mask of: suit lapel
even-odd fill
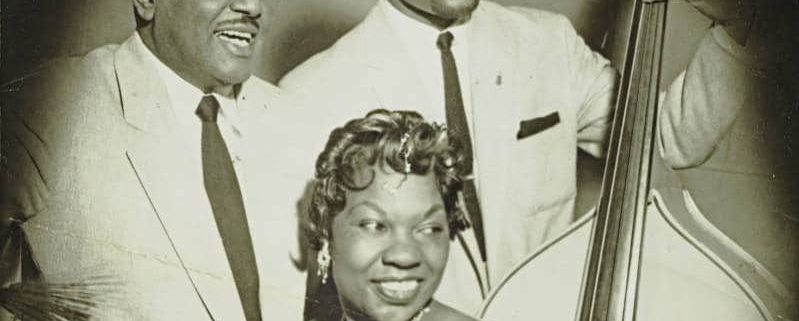
[[[515,124],[513,120],[518,119],[516,101],[517,76],[514,72],[516,63],[516,44],[514,39],[507,38],[509,33],[505,31],[500,16],[488,14],[484,6],[480,6],[473,14],[471,24],[470,50],[469,54],[471,74],[472,106],[475,157],[479,178],[480,200],[484,216],[501,215],[508,211],[507,202],[514,198],[489,198],[485,195],[513,195],[513,190],[509,189],[506,179],[510,173],[513,158],[510,152],[515,143]],[[488,257],[489,280],[498,280],[503,275],[492,275],[490,266],[495,266],[502,253],[504,245],[498,242],[502,228],[499,224],[503,219],[483,217]],[[472,253],[480,253],[473,249]]]
[[[127,156],[163,228],[191,283],[212,319],[223,320],[243,320],[244,316],[232,276],[204,188],[201,167],[196,158],[188,156],[192,153],[175,130],[174,117],[167,93],[154,69],[150,67],[142,51],[146,49],[131,38],[120,47],[115,54],[116,75],[120,90],[124,117],[128,124],[139,130],[131,135]]]

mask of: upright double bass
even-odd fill
[[[667,4],[665,0],[634,0],[620,5],[619,16],[628,24],[624,60],[615,116],[599,202],[594,210],[576,221],[570,229],[532,254],[492,290],[481,313],[483,320],[577,320],[581,321],[682,320],[796,320],[799,316],[799,303],[788,287],[753,256],[704,217],[687,191],[681,187],[678,177],[658,157],[656,127]]]

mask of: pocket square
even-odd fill
[[[543,131],[558,124],[560,120],[558,112],[553,112],[545,116],[522,121],[521,121],[519,125],[519,129],[517,133],[517,139],[522,139],[538,133]]]

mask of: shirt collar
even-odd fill
[[[136,46],[141,46],[146,50],[142,50],[145,54],[145,59],[150,61],[151,65],[155,68],[166,89],[172,104],[172,108],[175,109],[177,115],[182,115],[186,114],[193,115],[198,105],[204,94],[201,90],[195,87],[182,78],[166,65],[147,47],[144,44],[137,31],[135,38]]]
[[[437,51],[436,42],[440,34],[448,31],[453,34],[453,41],[452,46],[454,51],[458,47],[464,47],[468,45],[468,38],[470,30],[470,16],[458,21],[450,27],[440,30],[434,27],[421,22],[407,16],[392,5],[386,0],[380,0],[378,5],[386,18],[387,22],[406,46],[406,48],[423,48],[428,47]]]
[[[134,38],[135,45],[143,48],[142,52],[145,54],[145,60],[150,61],[151,65],[155,67],[157,73],[165,86],[173,109],[177,117],[183,119],[183,117],[195,117],[195,111],[205,93],[182,78],[160,60],[142,41],[140,35],[136,32]],[[233,99],[214,93],[215,97],[220,104],[220,114],[233,126],[234,130],[238,131],[240,122],[238,117],[237,108],[237,100]],[[241,97],[241,95],[237,92],[237,97]]]

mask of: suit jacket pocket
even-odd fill
[[[518,140],[534,135],[550,128],[560,123],[560,117],[557,111],[555,111],[545,116],[524,120],[519,123],[519,129],[516,136]]]

